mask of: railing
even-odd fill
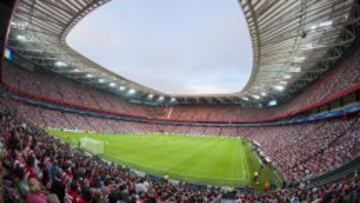
[[[360,173],[360,157],[358,157],[354,159],[333,170],[320,175],[309,179],[310,183],[306,186],[309,187],[315,187],[336,181],[345,177],[348,176]]]

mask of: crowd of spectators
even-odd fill
[[[360,155],[360,130],[358,118],[326,121],[297,125],[266,127],[220,127],[198,126],[188,126],[184,125],[180,126],[133,122],[82,115],[57,111],[6,100],[2,101],[14,105],[25,118],[31,118],[30,121],[35,125],[60,129],[67,129],[105,133],[122,133],[139,134],[154,133],[183,134],[199,136],[237,136],[257,141],[260,145],[265,155],[271,158],[274,165],[281,170],[284,178],[288,182],[297,182],[307,177],[314,176],[335,168]]]
[[[2,194],[0,202],[23,202],[34,203],[57,202],[87,203],[96,202],[207,202],[220,200],[221,194],[220,189],[192,186],[185,183],[180,183],[174,184],[165,180],[153,178],[147,176],[141,177],[136,175],[136,173],[117,165],[106,162],[95,156],[87,155],[82,151],[61,142],[50,136],[43,130],[23,121],[15,112],[1,104],[0,108],[1,142],[2,146],[0,155],[1,169],[1,182]]]
[[[340,166],[346,162],[360,156],[360,128],[358,118],[351,119],[319,122],[302,125],[297,125],[270,127],[263,127],[252,131],[250,137],[260,143],[262,149],[282,171],[284,177],[288,182],[295,181],[300,181],[301,179],[322,173]]]
[[[14,108],[10,108],[0,103],[0,122],[1,128],[0,145],[0,185],[1,191],[0,202],[57,203],[57,202],[76,203],[105,202],[113,203],[122,202],[209,202],[220,202],[226,192],[220,188],[191,185],[183,182],[175,183],[164,179],[147,176],[140,176],[128,169],[103,160],[98,157],[89,155],[78,149],[70,146],[53,138],[40,128],[26,121]],[[284,189],[260,194],[246,193],[238,191],[235,202],[316,202],[340,202],[345,199],[352,203],[359,202],[360,186],[360,180],[359,176],[352,176],[319,188],[298,188]]]
[[[13,64],[6,63],[3,67],[4,83],[10,87],[12,91],[23,92],[33,95],[39,98],[48,98],[67,103],[90,108],[117,113],[129,114],[130,111],[133,115],[147,116],[151,111],[147,108],[142,106],[129,103],[118,97],[112,94],[66,78],[52,73],[41,71],[31,71],[20,68]]]
[[[293,99],[286,103],[278,107],[261,109],[244,107],[240,108],[236,105],[203,105],[179,106],[162,108],[154,107],[148,107],[129,103],[114,95],[66,78],[54,74],[36,70],[32,72],[15,66],[14,64],[6,63],[3,69],[4,82],[9,85],[14,89],[42,97],[50,98],[76,105],[114,113],[136,115],[151,118],[176,120],[201,121],[250,121],[266,119],[288,114],[308,106],[327,99],[353,85],[360,83],[360,63],[359,61],[360,49],[357,49],[350,55],[311,85],[305,89]]]
[[[2,145],[0,153],[1,175],[0,185],[2,194],[0,202],[97,202],[220,202],[224,192],[219,188],[197,186],[181,183],[176,184],[166,180],[147,176],[141,177],[127,169],[104,161],[97,157],[87,155],[79,149],[73,148],[47,135],[44,131],[21,118],[15,111],[1,104],[0,109],[1,141]],[[346,198],[351,202],[359,201],[360,177],[347,177],[339,182],[331,183],[320,188],[300,189],[284,189],[258,195],[240,192],[236,196],[237,202],[338,202]]]

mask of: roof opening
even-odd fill
[[[245,17],[237,0],[179,0],[175,1],[161,0],[134,0],[128,1],[114,0],[91,13],[76,25],[67,38],[68,44],[80,53],[115,73],[140,84],[170,95],[194,95],[227,94],[238,92],[245,86],[250,77],[253,61],[253,55],[250,36]]]

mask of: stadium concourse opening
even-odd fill
[[[134,0],[128,1],[114,0],[92,12],[81,20],[71,31],[67,38],[67,43],[77,51],[104,67],[117,74],[147,87],[171,95],[194,95],[227,94],[239,92],[245,86],[249,79],[253,63],[253,53],[250,35],[246,20],[239,2],[235,0],[226,0],[222,1],[216,0],[178,0],[174,1],[162,0]]]

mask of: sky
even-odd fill
[[[170,95],[194,95],[227,94],[238,92],[245,86],[251,74],[253,55],[248,27],[240,6],[237,0],[113,0],[100,7],[81,20],[73,29],[67,38],[68,44],[80,53],[113,72],[135,82]]]

